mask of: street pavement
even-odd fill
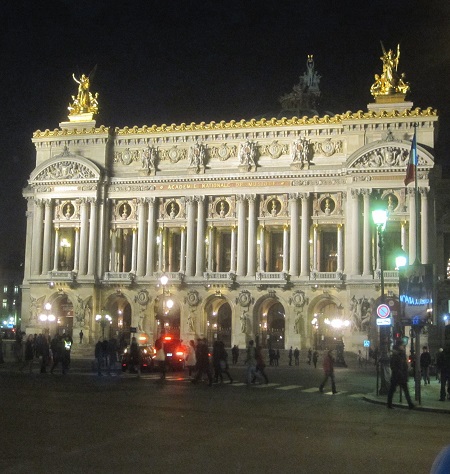
[[[302,359],[300,366],[267,367],[268,384],[246,385],[244,364],[229,367],[235,383],[214,384],[212,388],[203,383],[192,385],[185,372],[169,372],[166,381],[160,382],[158,373],[143,373],[140,377],[117,370],[111,375],[97,376],[92,358],[82,359],[73,358],[69,373],[62,376],[60,367],[52,374],[40,374],[36,363],[33,373],[20,372],[14,363],[3,364],[0,369],[0,394],[1,412],[0,435],[0,472],[4,474],[69,472],[86,474],[108,471],[112,473],[166,473],[172,471],[230,473],[352,473],[428,472],[438,451],[449,442],[447,416],[420,410],[386,410],[384,397],[373,396],[376,384],[374,366],[358,367],[355,360],[348,359],[349,368],[336,368],[337,395],[332,395],[328,384],[323,395],[317,389],[323,377],[322,368],[310,366]],[[438,383],[434,379],[431,385],[424,387],[423,394],[438,392]],[[418,435],[421,443],[412,446]]]

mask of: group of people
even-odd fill
[[[112,338],[109,340],[100,338],[95,346],[95,357],[97,364],[97,375],[102,376],[105,369],[109,376],[112,371],[116,371],[116,365],[118,361],[118,354],[119,346],[116,339]]]
[[[52,339],[50,335],[42,334],[29,334],[25,341],[23,341],[25,334],[20,331],[16,336],[14,347],[14,354],[22,372],[26,369],[31,373],[33,372],[34,361],[39,360],[40,373],[46,373],[48,368],[53,375],[55,369],[61,364],[63,375],[68,372],[70,365],[70,358],[73,341],[71,335],[67,333],[61,335],[57,333]]]

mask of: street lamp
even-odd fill
[[[382,325],[380,328],[380,335],[379,352],[377,378],[378,381],[378,371],[379,371],[381,375],[378,395],[387,395],[389,388],[388,374],[389,368],[388,341],[390,328],[391,327]],[[378,206],[372,210],[372,219],[377,229],[380,265],[381,304],[385,304],[384,264],[384,232],[388,215],[387,209],[383,207]]]
[[[160,277],[160,281],[162,288],[162,301],[163,319],[167,316],[174,305],[174,301],[170,297],[170,293],[166,293],[166,287],[169,281],[168,276],[164,274]],[[168,321],[163,321],[163,331],[165,332],[169,325]]]
[[[111,325],[112,323],[112,319],[110,315],[108,314],[104,314],[102,311],[102,314],[97,314],[95,318],[95,319],[100,325],[102,329],[102,339],[104,339],[105,332],[105,328],[108,324]]]
[[[55,316],[51,313],[52,305],[49,302],[45,303],[44,308],[45,314],[44,312],[40,314],[39,319],[42,323],[48,323],[47,326],[47,333],[50,334],[50,323],[55,321]]]
[[[311,322],[312,325],[315,330],[314,337],[314,346],[315,350],[318,350],[318,337],[319,321],[317,316],[319,315],[315,314],[314,313],[314,317]]]

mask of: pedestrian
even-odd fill
[[[13,347],[14,357],[15,355],[16,361],[20,364],[21,364],[23,360],[23,337],[24,333],[20,331],[16,334],[15,341]]]
[[[3,335],[1,331],[0,332],[0,364],[2,364],[4,363],[3,346]]]
[[[102,346],[103,360],[102,365],[106,370],[108,366],[108,341],[105,337],[102,342]]]
[[[255,348],[256,364],[255,374],[252,380],[252,383],[255,383],[256,379],[256,377],[258,377],[263,380],[267,384],[269,383],[268,378],[265,372],[265,369],[266,365],[263,358],[262,351],[260,347]]]
[[[237,345],[234,345],[231,352],[232,352],[232,364],[235,365],[237,364],[239,355],[239,349]]]
[[[55,335],[51,342],[51,352],[52,350],[53,363],[50,371],[53,375],[55,368],[59,365],[60,361],[62,365],[63,359],[63,353],[64,349],[63,340],[62,336],[58,335]]]
[[[317,368],[317,364],[319,356],[319,354],[317,350],[316,349],[313,353],[312,359],[314,367],[315,368]]]
[[[34,340],[33,335],[30,334],[27,339],[25,345],[24,362],[21,368],[21,373],[27,367],[29,368],[29,372],[31,375],[32,371],[32,367],[35,354],[34,349]]]
[[[431,356],[428,350],[428,346],[423,346],[423,351],[421,355],[420,356],[420,360],[421,374],[424,381],[424,384],[430,384],[430,378],[429,374],[431,362]]]
[[[289,362],[289,366],[293,365],[292,364],[293,353],[292,346],[291,346],[289,350],[288,356]]]
[[[209,356],[209,352],[207,343],[207,339],[199,339],[196,350],[197,369],[197,373],[195,377],[190,381],[193,383],[197,383],[202,380],[203,374],[206,374],[208,379],[208,386],[212,386],[212,376],[210,367]]]
[[[71,349],[73,342],[72,338],[69,333],[64,336],[63,342],[62,363],[62,373],[65,374],[68,372],[70,365],[71,359],[70,357],[71,353]]]
[[[297,347],[294,351],[294,357],[295,365],[298,366],[299,364],[299,362],[300,352],[298,348]]]
[[[108,342],[107,350],[108,366],[108,374],[111,375],[111,371],[115,371],[116,369],[116,364],[118,360],[117,353],[117,341],[115,338],[111,338]]]
[[[279,349],[277,349],[275,359],[275,366],[278,366],[279,365],[280,353]]]
[[[441,385],[440,390],[440,401],[446,401],[446,396],[450,397],[449,391],[450,375],[450,346],[448,342],[441,353],[440,351],[437,358],[437,365],[440,369],[440,381]]]
[[[164,345],[163,340],[164,339],[160,338],[155,341],[155,350],[156,348],[155,360],[158,366],[158,368],[160,372],[160,380],[165,380],[166,376],[166,355],[164,349]]]
[[[95,357],[97,364],[97,372],[98,376],[103,376],[102,372],[103,354],[103,347],[102,340],[100,337],[99,339],[95,346]]]
[[[81,328],[79,335],[79,343],[82,344],[83,339],[84,335],[83,331]]]
[[[393,409],[392,402],[393,396],[398,385],[402,391],[403,390],[410,409],[415,408],[410,396],[407,383],[408,381],[408,366],[406,356],[404,343],[401,340],[396,342],[390,359],[391,375],[390,387],[388,392],[387,407]]]
[[[137,374],[138,379],[140,377],[141,369],[141,356],[138,344],[137,343],[136,337],[132,336],[131,342],[129,350],[129,358],[130,362],[129,365],[130,369],[130,373],[137,373]]]
[[[310,347],[308,350],[307,357],[307,361],[308,365],[311,365],[312,355],[312,350]]]
[[[49,365],[50,357],[50,351],[49,338],[45,335],[41,335],[41,337],[39,343],[39,354],[41,358],[40,371],[40,373],[46,373],[47,371],[47,366]]]
[[[274,365],[275,353],[275,351],[271,348],[270,347],[268,352],[269,356],[269,365],[272,366]]]
[[[248,344],[245,363],[247,366],[247,372],[246,377],[248,386],[251,382],[252,382],[255,375],[256,369],[256,351],[254,345],[254,341],[250,340]]]
[[[191,377],[195,369],[196,365],[195,340],[190,340],[188,348],[188,352],[186,357],[186,361],[188,369],[188,375]]]
[[[362,359],[362,354],[361,350],[358,350],[358,366],[361,367],[362,367],[362,363],[363,357]]]
[[[436,373],[436,379],[440,384],[441,377],[441,373],[443,354],[443,348],[439,348],[439,350],[435,357]]]
[[[334,359],[332,354],[333,350],[329,350],[326,355],[323,362],[324,378],[323,382],[319,385],[319,390],[322,394],[325,385],[329,378],[331,379],[332,391],[333,395],[337,393],[335,382],[334,369]]]
[[[226,374],[228,376],[230,385],[232,382],[233,384],[233,379],[230,374],[229,371],[228,358],[228,354],[225,348],[224,342],[223,341],[219,341],[219,365],[220,369],[219,376],[221,383],[223,382],[223,374]]]

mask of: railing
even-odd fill
[[[319,280],[342,280],[343,276],[342,272],[324,272],[312,271],[310,277],[310,279]]]
[[[279,281],[286,281],[288,278],[288,274],[285,272],[258,272],[256,275],[256,279],[262,281],[262,280]]]
[[[104,275],[104,281],[109,282],[129,282],[134,280],[135,278],[135,274],[131,272],[106,272]]]
[[[54,270],[49,272],[49,276],[52,280],[61,281],[73,281],[76,279],[77,273],[73,271],[56,271]]]
[[[235,278],[235,274],[230,272],[204,272],[204,278],[207,280],[212,280],[227,281],[231,280],[232,282]]]

